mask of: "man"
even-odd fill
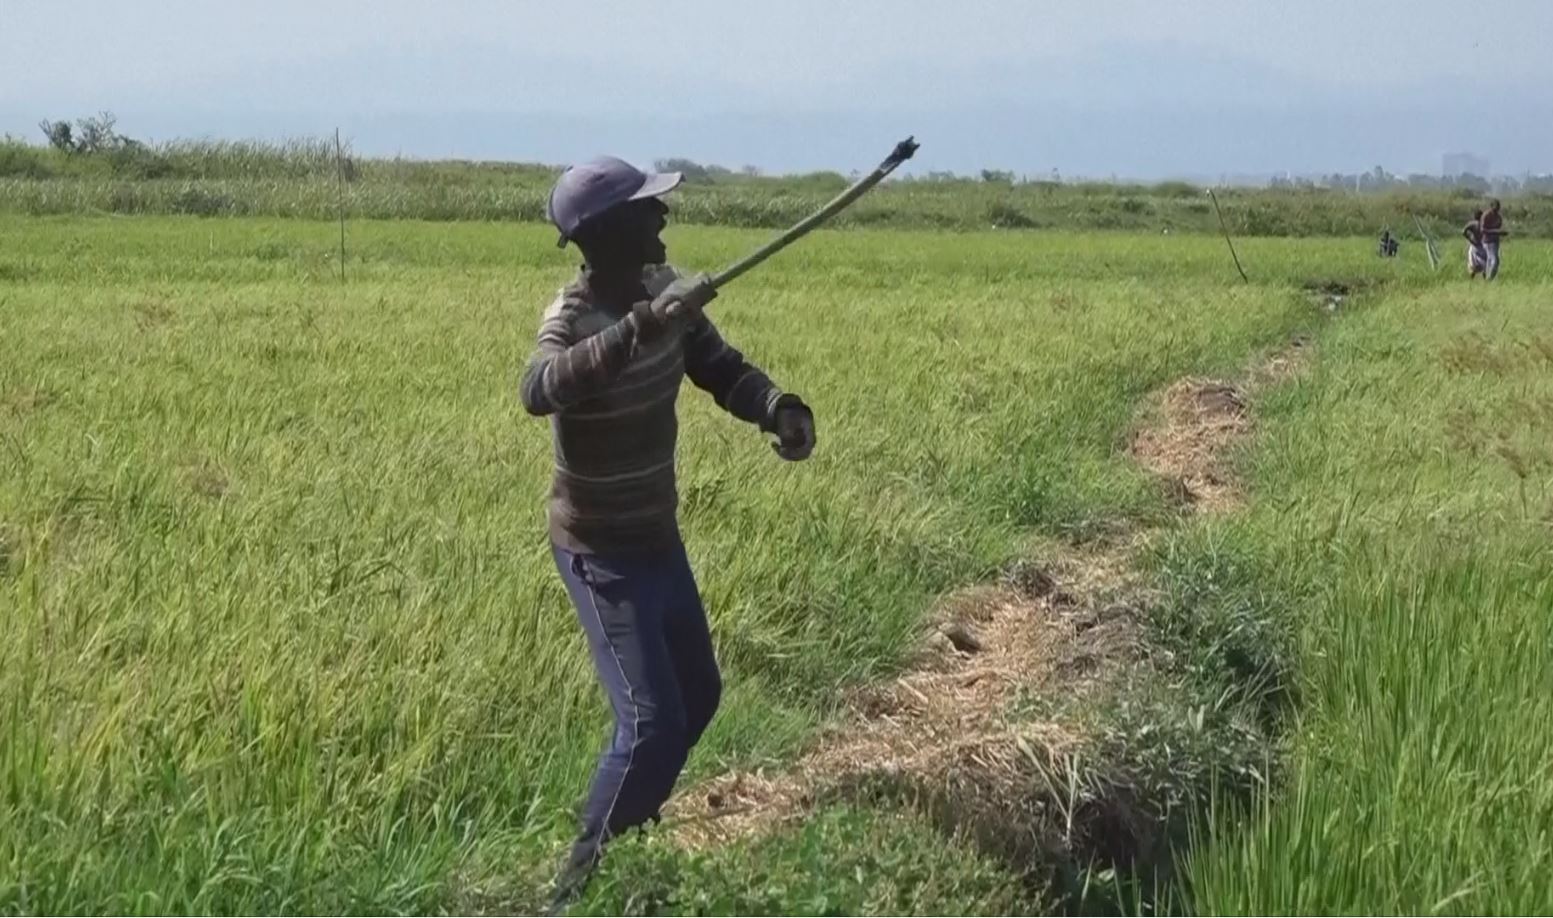
[[[688,757],[717,708],[722,687],[705,614],[678,529],[674,459],[677,434],[676,397],[685,376],[731,414],[774,436],[776,452],[785,460],[805,460],[816,445],[812,413],[802,400],[783,391],[724,340],[701,309],[717,295],[706,274],[683,278],[666,265],[666,248],[660,237],[669,209],[659,198],[680,184],[681,174],[645,174],[620,159],[605,157],[567,169],[552,189],[547,213],[561,234],[560,245],[575,243],[584,257],[581,272],[547,309],[521,383],[521,399],[529,414],[551,417],[556,461],[547,518],[554,559],[582,624],[598,677],[606,690],[614,713],[614,739],[601,756],[584,805],[581,831],[557,879],[553,907],[559,909],[581,892],[609,839],[657,817]]]
[[[1467,256],[1469,271],[1469,280],[1475,279],[1479,274],[1483,273],[1486,263],[1486,254],[1483,247],[1482,220],[1484,212],[1480,209],[1474,211],[1473,219],[1463,228],[1462,235],[1468,241]]]
[[[1501,206],[1499,199],[1490,200],[1488,211],[1482,217],[1480,222],[1486,262],[1484,274],[1487,281],[1497,278],[1500,262],[1500,240],[1509,232],[1503,228],[1503,220],[1500,212]]]

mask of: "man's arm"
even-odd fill
[[[686,373],[694,384],[711,395],[720,406],[736,417],[759,426],[763,431],[774,432],[778,409],[787,405],[808,410],[797,396],[782,392],[762,370],[747,361],[741,353],[724,340],[709,319],[703,317],[686,332],[685,347]]]
[[[520,396],[526,411],[535,416],[551,414],[594,395],[609,384],[628,365],[641,334],[643,320],[637,309],[592,336],[577,341],[570,310],[559,299],[546,313],[539,330],[536,350],[531,354],[520,384]]]

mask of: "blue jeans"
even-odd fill
[[[721,681],[705,614],[684,547],[678,543],[668,550],[640,555],[605,556],[574,553],[553,545],[554,558],[585,631],[596,672],[608,695],[614,716],[613,736],[596,767],[582,815],[582,829],[571,855],[573,863],[593,862],[608,840],[655,817],[671,793],[690,752],[711,720],[720,701]]]
[[[1490,241],[1483,243],[1486,255],[1485,277],[1490,280],[1495,278],[1499,272],[1500,258],[1500,243],[1496,241]]]

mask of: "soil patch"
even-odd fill
[[[1191,378],[1174,383],[1162,396],[1162,422],[1137,432],[1129,451],[1143,466],[1164,479],[1171,492],[1186,504],[1203,511],[1221,511],[1238,506],[1244,498],[1223,457],[1227,447],[1251,429],[1246,392],[1238,386],[1227,381]]]
[[[1303,373],[1311,356],[1308,336],[1295,336],[1284,347],[1247,369],[1238,381],[1192,377],[1177,381],[1159,396],[1157,418],[1134,435],[1129,450],[1139,463],[1163,479],[1166,489],[1184,505],[1201,512],[1224,512],[1240,507],[1246,496],[1230,465],[1230,448],[1253,429],[1251,405],[1255,391]]]
[[[1120,783],[1113,794],[1081,764],[1090,741],[1082,724],[1060,714],[1042,715],[1040,699],[1060,693],[1066,701],[1096,693],[1145,656],[1139,610],[1147,605],[1146,587],[1131,571],[1130,544],[1092,555],[1053,555],[1044,566],[1019,565],[997,586],[971,589],[947,600],[934,616],[907,671],[893,681],[861,687],[846,698],[843,714],[794,765],[778,773],[740,771],[724,774],[678,797],[665,814],[676,841],[692,850],[759,835],[801,820],[816,804],[839,799],[904,798],[930,814],[948,834],[967,836],[1026,871],[1034,858],[1046,864],[1093,858],[1096,846],[1129,849],[1115,827],[1148,822],[1130,811]]]

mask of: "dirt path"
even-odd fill
[[[1052,691],[1080,692],[1106,678],[1108,669],[1134,659],[1140,651],[1134,607],[1126,599],[1140,587],[1127,572],[1126,552],[1120,547],[1112,553],[1048,559],[1045,567],[1023,566],[1011,571],[1004,584],[961,592],[941,605],[916,657],[897,680],[865,687],[847,699],[848,716],[826,733],[789,769],[774,775],[741,771],[723,775],[681,797],[671,816],[681,843],[694,847],[725,843],[799,819],[818,801],[865,792],[907,794],[955,816],[961,827],[997,835],[1005,845],[1037,842],[1038,838],[1011,838],[1012,826],[1040,824],[1044,801],[1029,793],[1031,772],[1061,768],[1063,757],[1078,749],[1081,740],[1066,723],[1010,717],[1010,709],[1026,697]]]
[[[1095,699],[1152,665],[1142,617],[1158,597],[1134,560],[1156,532],[1135,532],[1108,544],[1078,548],[1054,546],[1010,570],[1000,583],[951,595],[931,617],[917,653],[898,679],[861,688],[845,699],[844,713],[793,765],[775,773],[735,771],[679,793],[666,814],[666,827],[677,844],[695,849],[755,836],[801,820],[817,805],[830,800],[885,797],[909,801],[931,815],[947,833],[970,836],[984,848],[1026,868],[1032,863],[1083,863],[1096,857],[1123,864],[1154,844],[1157,829],[1121,774],[1094,759],[1094,724],[1082,716],[1086,699]],[[1255,392],[1301,371],[1310,350],[1302,338],[1232,380],[1186,378],[1167,388],[1147,411],[1128,449],[1136,461],[1165,480],[1187,513],[1220,513],[1239,508],[1248,497],[1232,472],[1227,452],[1253,430]]]
[[[1299,374],[1308,363],[1309,339],[1297,337],[1281,350],[1247,370],[1237,381],[1188,376],[1167,388],[1159,398],[1158,418],[1134,434],[1129,452],[1140,464],[1164,479],[1181,502],[1200,512],[1227,512],[1238,508],[1245,500],[1244,490],[1233,474],[1228,455],[1232,447],[1252,431],[1253,421],[1250,406],[1256,391]]]

